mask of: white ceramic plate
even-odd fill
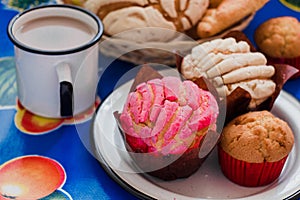
[[[272,198],[279,199],[290,198],[295,195],[300,188],[300,125],[299,121],[300,115],[300,106],[299,102],[283,90],[276,101],[272,111],[275,115],[287,121],[292,128],[295,134],[295,144],[289,156],[285,166],[278,180],[264,187],[244,187],[236,185],[223,176],[218,164],[216,151],[214,150],[197,172],[188,178],[172,181],[163,181],[156,179],[149,179],[137,173],[133,173],[130,164],[130,158],[124,147],[123,140],[118,130],[116,122],[113,115],[113,111],[121,111],[132,82],[128,82],[117,89],[102,103],[95,117],[92,131],[96,156],[98,157],[103,167],[109,174],[114,179],[127,190],[144,199],[164,199],[177,200],[182,199],[186,200],[215,199],[268,199]]]

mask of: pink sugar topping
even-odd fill
[[[161,79],[154,79],[142,84],[138,85],[135,91],[129,94],[122,113],[121,112],[120,120],[123,131],[126,133],[126,140],[132,149],[137,149],[143,153],[160,151],[164,154],[173,154],[182,153],[189,148],[195,139],[200,137],[199,132],[205,128],[215,124],[218,113],[218,106],[214,97],[210,92],[200,89],[197,85],[190,81],[182,81],[178,78],[174,77],[165,77]]]

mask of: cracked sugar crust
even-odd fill
[[[205,13],[209,4],[209,0],[101,0],[103,1],[95,0],[87,0],[84,5],[84,7],[98,15],[103,22],[105,29],[105,34],[112,35],[137,28],[152,27],[166,28],[171,30],[183,32],[191,28],[196,25]]]
[[[268,20],[259,26],[255,32],[255,41],[260,50],[269,56],[279,58],[292,58],[300,56],[300,22],[296,18],[288,16],[279,17]]]
[[[181,67],[181,72],[186,79],[193,80],[202,77],[204,77],[211,81],[220,96],[228,96],[239,86],[250,93],[252,99],[248,106],[251,111],[263,102],[275,92],[276,86],[275,82],[271,79],[275,72],[275,68],[271,65],[267,65],[267,59],[261,52],[250,52],[250,46],[244,41],[237,42],[234,38],[229,37],[225,39],[217,39],[203,43],[193,48],[190,54],[186,55],[183,59]]]
[[[190,81],[182,81],[178,78],[174,77],[165,77],[161,79],[153,79],[138,85],[135,91],[129,94],[120,117],[121,127],[127,136],[126,140],[130,139],[129,144],[133,149],[143,149],[144,152],[160,152],[166,155],[170,153],[175,154],[182,153],[197,143],[201,137],[207,133],[208,128],[215,126],[218,113],[218,108],[216,100],[210,92],[200,89],[197,85]],[[132,141],[130,137],[133,137]]]
[[[292,130],[286,122],[276,117],[268,111],[257,111],[244,114],[236,118],[226,125],[222,132],[220,144],[223,150],[236,159],[252,163],[273,162],[280,160],[291,152],[294,142],[294,136]]]

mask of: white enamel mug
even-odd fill
[[[103,33],[103,25],[97,16],[86,10],[75,6],[65,5],[47,5],[33,8],[25,11],[14,17],[10,22],[7,30],[9,38],[14,43],[18,94],[18,98],[22,105],[31,112],[44,117],[57,118],[68,117],[76,115],[83,112],[94,105],[98,81],[98,59],[99,41]]]

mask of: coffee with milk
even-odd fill
[[[16,39],[25,45],[29,46],[35,49],[49,51],[60,51],[67,50],[80,47],[83,44],[85,44],[92,40],[96,33],[95,29],[94,29],[88,24],[73,18],[60,16],[54,16],[50,17],[45,17],[28,21],[24,25],[20,27],[16,30],[15,35]]]

